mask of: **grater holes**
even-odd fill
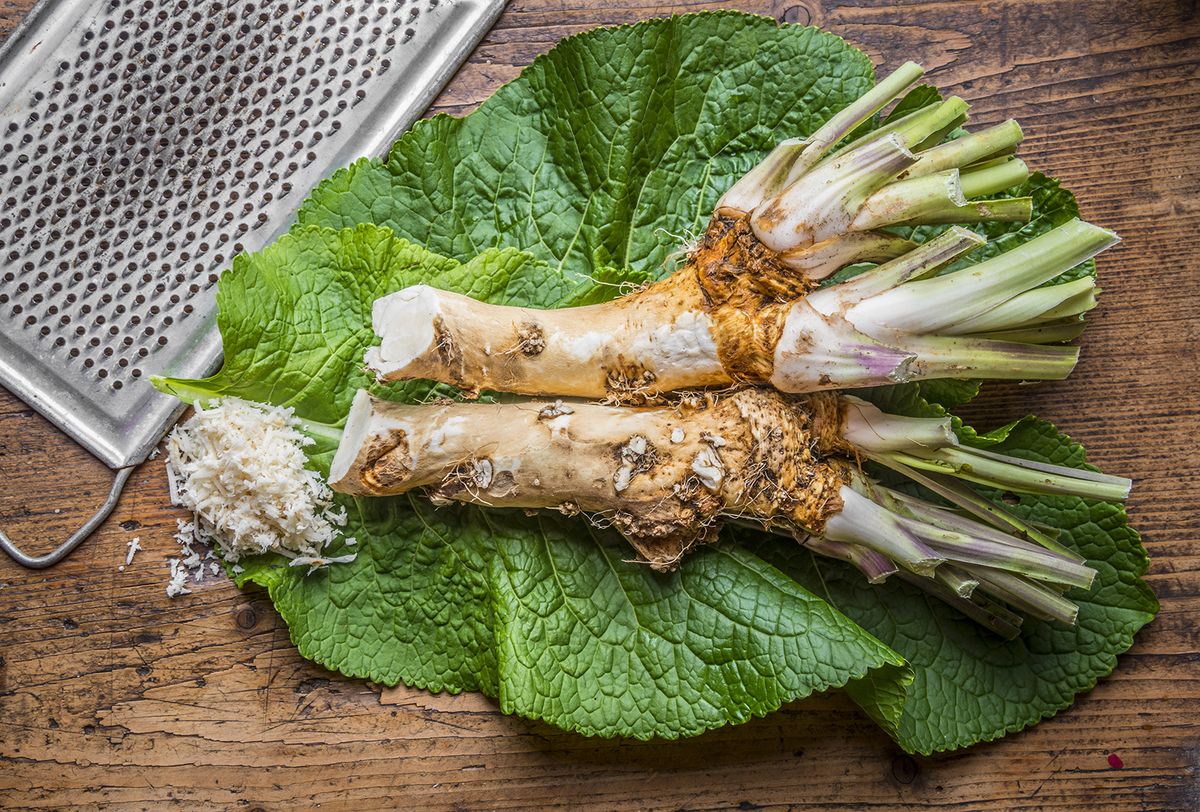
[[[108,369],[109,385],[129,379],[162,339],[173,339],[184,317],[201,312],[193,297],[214,283],[228,256],[245,251],[245,234],[275,220],[273,209],[317,178],[288,175],[306,171],[321,147],[340,149],[351,130],[335,117],[366,100],[391,64],[382,52],[385,38],[393,45],[413,23],[414,3],[365,5],[316,3],[298,8],[260,2],[247,3],[123,0],[101,15],[65,65],[51,61],[34,123],[6,137],[0,130],[0,189],[17,204],[0,210],[0,253],[19,248],[17,263],[33,255],[67,287],[49,301],[75,297],[67,309],[45,318],[43,324],[69,319],[57,332],[94,328],[91,319],[107,316],[105,344],[121,348],[104,363],[97,348],[82,351],[97,362],[89,376],[98,381],[100,365]],[[79,315],[80,308],[111,294],[102,314]],[[17,218],[20,209],[47,213],[29,234],[29,218]],[[64,354],[94,337],[88,334],[65,339]],[[28,301],[7,286],[5,309]],[[31,255],[28,246],[36,240],[45,250]],[[186,268],[186,282],[173,282],[180,268]],[[39,176],[29,168],[41,165],[48,171]],[[46,129],[54,115],[57,129]],[[151,315],[151,302],[162,307]]]

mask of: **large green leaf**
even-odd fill
[[[747,718],[826,686],[841,685],[907,749],[929,751],[996,737],[1055,711],[1108,670],[1155,606],[1139,579],[1145,558],[1119,508],[1060,500],[1022,502],[1035,518],[1056,520],[1102,572],[1101,586],[1087,597],[1076,632],[1037,627],[1007,646],[902,584],[870,589],[859,576],[777,539],[747,535],[760,555],[728,545],[705,551],[665,578],[624,562],[622,541],[589,533],[583,525],[460,509],[434,511],[420,502],[376,500],[353,509],[351,532],[362,539],[358,561],[306,578],[265,561],[245,574],[268,586],[304,654],[344,672],[437,689],[487,691],[510,710],[584,732],[675,736]],[[658,274],[669,251],[703,226],[717,195],[780,138],[805,134],[871,83],[866,56],[830,35],[742,14],[691,15],[585,34],[567,40],[463,120],[440,116],[415,126],[383,161],[360,161],[320,186],[301,211],[301,224],[341,227],[378,223],[445,256],[431,255],[376,228],[337,233],[302,227],[260,256],[239,259],[219,290],[227,366],[207,382],[166,382],[185,398],[227,394],[292,405],[308,420],[339,421],[354,387],[369,383],[359,368],[371,296],[417,281],[465,291],[484,299],[547,307],[598,301],[616,294],[619,285]],[[1071,195],[1040,175],[1027,186],[1035,199],[1034,224],[984,226],[997,251],[1022,242],[1075,211]],[[1083,453],[1043,424],[1018,423],[1004,435],[978,435],[959,425],[964,440],[1071,463]],[[833,595],[857,621],[919,664],[915,683],[896,654],[812,595]],[[922,391],[949,406],[971,398],[972,384],[930,384]],[[427,384],[376,390],[398,399],[426,397]],[[763,561],[768,554],[811,589],[807,593]],[[888,397],[925,408],[913,392],[895,389]]]
[[[705,227],[718,197],[782,139],[807,135],[874,82],[867,56],[832,34],[737,12],[686,15],[590,32],[564,40],[463,119],[440,114],[417,124],[394,145],[385,161],[362,159],[319,185],[301,208],[298,222],[338,228],[363,223],[384,225],[433,251],[467,261],[488,247],[522,248],[575,278],[586,278],[607,265],[661,276],[668,255]],[[1072,194],[1052,179],[1037,173],[1010,194],[1033,196],[1034,216],[1030,223],[986,223],[972,226],[990,242],[953,267],[976,262],[1026,241],[1079,213]],[[937,100],[937,90],[922,86],[901,101],[901,111]],[[937,226],[901,230],[920,241],[945,229]]]
[[[832,34],[796,26],[780,26],[768,18],[728,12],[681,16],[590,32],[564,40],[464,119],[440,115],[419,123],[396,143],[386,161],[362,160],[321,184],[300,210],[300,223],[339,227],[373,221],[440,253],[466,261],[487,247],[506,246],[527,250],[552,264],[585,276],[602,264],[654,271],[686,235],[702,230],[719,195],[782,138],[807,135],[874,82],[868,57]]]
[[[500,699],[502,709],[590,734],[673,738],[747,720],[817,691],[849,685],[855,699],[888,730],[897,729],[911,672],[904,660],[834,608],[750,552],[732,547],[709,548],[669,576],[630,561],[633,552],[617,535],[592,532],[583,522],[457,507],[434,509],[426,501],[406,498],[347,500],[347,535],[357,538],[357,559],[309,575],[274,556],[247,562],[240,579],[265,585],[303,655],[348,675],[442,691],[480,690]],[[507,303],[554,305],[588,299],[591,283],[566,283],[544,264],[512,250],[489,250],[467,263],[446,259],[406,242],[384,227],[360,226],[340,231],[299,228],[259,255],[241,257],[220,282],[218,319],[227,355],[222,370],[207,380],[158,379],[162,389],[193,400],[229,396],[294,407],[301,420],[333,424],[343,418],[356,386],[372,385],[361,368],[363,351],[375,340],[370,325],[371,302],[381,293],[419,281]],[[427,386],[374,387],[383,396],[412,401],[428,395]],[[319,443],[311,461],[326,471],[332,447]]]
[[[829,605],[747,550],[728,544],[702,549],[671,575],[656,574],[643,565],[629,563],[630,549],[622,539],[594,534],[581,522],[546,518],[503,525],[492,532],[504,541],[492,565],[502,710],[538,718],[590,735],[676,738],[762,715],[789,701],[850,682],[850,695],[887,729],[897,729],[912,673],[903,660]]]

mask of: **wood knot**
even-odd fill
[[[235,622],[238,627],[243,630],[251,630],[257,625],[258,619],[257,612],[251,607],[244,607],[235,614]]]
[[[771,14],[778,22],[802,25],[821,25],[823,18],[822,10],[819,5],[808,0],[804,2],[796,2],[796,0],[776,0],[772,3]]]
[[[918,775],[919,769],[916,761],[910,755],[897,755],[892,762],[892,774],[894,779],[898,782],[905,785],[912,784]]]

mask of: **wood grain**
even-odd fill
[[[1022,155],[1075,190],[1086,217],[1118,230],[1125,241],[1101,260],[1104,301],[1090,323],[1081,365],[1068,383],[994,388],[969,410],[977,424],[995,424],[1034,410],[1088,445],[1092,461],[1138,481],[1129,510],[1153,557],[1149,580],[1164,606],[1115,673],[1068,711],[1022,734],[945,757],[906,757],[840,695],[821,696],[749,724],[675,744],[593,741],[501,714],[480,696],[447,697],[400,689],[383,692],[302,661],[265,596],[216,579],[182,600],[168,601],[162,593],[176,512],[168,506],[161,459],[136,472],[112,518],[72,558],[48,572],[28,572],[0,560],[0,803],[5,808],[205,809],[384,808],[443,809],[872,809],[1200,809],[1200,505],[1195,422],[1200,415],[1200,278],[1190,244],[1200,227],[1200,23],[1195,2],[843,2],[747,0],[737,8],[829,28],[866,49],[884,69],[914,58],[930,68],[932,81],[969,99],[978,124],[1018,116],[1028,135]],[[25,405],[0,390],[0,523],[33,549],[48,549],[82,521],[107,490],[108,470],[68,445]],[[561,37],[601,24],[630,22],[660,14],[723,6],[706,2],[651,5],[580,0],[513,0],[500,22],[437,102],[436,109],[465,113]],[[10,30],[30,3],[2,0],[0,28]],[[117,570],[135,534],[146,549],[124,573]],[[1108,754],[1118,754],[1125,768],[1112,769]]]

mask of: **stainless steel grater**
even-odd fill
[[[498,16],[504,0],[50,0],[42,0],[0,50],[0,381],[118,473],[105,507],[59,549],[39,559],[22,553],[0,532],[0,545],[25,566],[47,566],[61,559],[110,512],[129,473],[147,455],[182,409],[176,401],[156,393],[146,380],[150,373],[192,377],[207,374],[220,360],[220,343],[215,328],[215,281],[237,252],[259,250],[287,228],[306,193],[321,177],[361,156],[380,154],[428,105]]]

